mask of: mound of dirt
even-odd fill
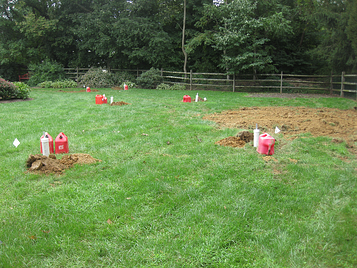
[[[126,102],[121,101],[119,102],[114,102],[109,105],[114,106],[119,106],[126,105],[130,105],[130,103],[126,103]]]
[[[52,154],[48,157],[43,155],[37,154],[35,155],[30,155],[26,162],[28,168],[28,172],[39,173],[57,173],[61,174],[65,170],[72,167],[75,164],[89,164],[102,161],[92,157],[88,154],[78,154],[64,155],[61,159],[57,159],[56,156]]]
[[[311,133],[312,136],[327,136],[342,139],[353,144],[357,139],[357,123],[356,125],[357,112],[355,109],[343,110],[328,108],[287,107],[244,107],[237,110],[225,111],[219,114],[215,113],[206,116],[202,119],[214,121],[222,128],[226,127],[229,128],[248,129],[253,130],[257,122],[261,133],[266,132],[273,134],[276,126],[281,130],[280,134],[294,135],[304,133]]]
[[[223,146],[237,147],[241,148],[245,146],[246,143],[248,143],[254,139],[254,134],[248,131],[243,131],[239,133],[235,136],[236,137],[231,136],[216,142],[215,144],[217,144]]]
[[[123,90],[123,88],[119,87],[113,87],[110,89],[117,90]]]
[[[86,90],[82,89],[84,90],[75,91],[71,91],[59,90],[59,92],[70,93],[75,93],[86,92]],[[95,89],[91,89],[91,92],[99,92],[99,90]]]
[[[237,147],[241,148],[245,146],[246,142],[242,140],[238,137],[231,136],[226,138],[225,138],[219,141],[218,141],[214,143],[222,146]]]
[[[243,131],[239,133],[235,136],[238,137],[246,143],[247,143],[253,140],[254,138],[254,134],[248,131]]]

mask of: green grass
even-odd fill
[[[243,148],[220,147],[214,142],[236,134],[241,130],[233,129],[217,129],[215,123],[202,120],[203,115],[246,106],[299,106],[349,109],[357,105],[354,101],[340,98],[287,99],[265,98],[246,98],[244,93],[216,92],[200,92],[200,97],[207,97],[208,102],[182,103],[182,96],[187,94],[194,98],[196,92],[184,91],[164,91],[133,89],[126,91],[103,89],[99,93],[132,104],[123,106],[95,105],[95,93],[65,93],[50,89],[36,89],[31,93],[32,101],[0,104],[0,267],[357,267],[357,217],[356,156],[349,152],[345,143],[331,143],[331,138],[305,136],[292,141],[281,138],[276,144],[274,156],[279,162],[267,162],[249,145]],[[87,153],[103,161],[95,164],[73,167],[61,175],[38,175],[27,173],[25,163],[30,154],[40,153],[40,135],[47,130],[54,138],[63,131],[69,139],[70,153]],[[16,137],[21,143],[17,149],[11,144]]]

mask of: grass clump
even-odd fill
[[[355,255],[357,248],[356,218],[357,214],[356,159],[343,142],[331,144],[331,137],[299,136],[292,140],[279,136],[273,157],[278,161],[267,162],[250,144],[241,149],[215,145],[215,141],[238,134],[238,129],[219,129],[215,123],[201,119],[206,114],[247,107],[278,105],[290,106],[291,99],[246,98],[244,93],[205,91],[208,101],[195,103],[182,103],[182,96],[193,92],[133,89],[122,91],[106,89],[91,93],[64,93],[54,89],[34,89],[31,94],[34,100],[26,102],[7,103],[0,111],[0,138],[3,142],[0,151],[0,169],[2,173],[0,180],[0,267],[179,267],[353,267],[357,265]],[[68,137],[70,153],[86,153],[103,161],[90,165],[77,165],[60,175],[46,175],[26,173],[25,163],[29,154],[40,153],[40,137],[45,130],[54,137],[61,131]],[[295,98],[293,106],[354,108],[354,101],[337,98],[305,99]],[[104,94],[132,104],[123,106],[95,105],[95,94]],[[22,143],[16,148],[11,144],[16,137]]]

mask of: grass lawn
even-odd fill
[[[246,98],[246,93],[214,92],[198,92],[208,101],[196,103],[182,103],[182,97],[187,94],[194,99],[196,91],[165,91],[134,89],[123,91],[101,89],[99,93],[131,104],[122,106],[95,105],[95,96],[98,92],[67,93],[52,89],[34,89],[30,96],[35,100],[0,104],[0,267],[357,267],[357,171],[356,156],[349,151],[345,143],[331,143],[331,137],[313,137],[307,133],[292,141],[282,137],[275,147],[274,161],[267,162],[250,145],[240,148],[218,146],[215,142],[238,133],[239,129],[221,129],[213,122],[201,119],[207,114],[241,107],[262,106],[287,106],[326,107],[350,109],[357,105],[355,101],[340,98],[283,99],[275,98]],[[26,161],[29,155],[40,153],[40,136],[45,130],[54,138],[62,131],[68,136],[70,153],[85,153],[103,161],[90,165],[77,165],[60,175],[43,175],[26,173]],[[22,143],[16,148],[12,143],[16,137]]]

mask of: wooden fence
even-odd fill
[[[242,91],[249,90],[264,91],[286,93],[295,93],[312,92],[328,94],[339,94],[342,98],[347,94],[357,99],[357,74],[346,74],[343,71],[341,75],[297,75],[280,73],[280,74],[239,74],[228,75],[224,73],[202,73],[186,72],[166,71],[161,68],[161,73],[164,83],[171,84],[180,84],[185,85],[187,89],[194,90],[198,89],[217,90]],[[79,77],[87,72],[90,68],[64,68],[68,77],[77,81]],[[138,77],[147,70],[133,69],[110,69],[109,72],[126,72]]]

